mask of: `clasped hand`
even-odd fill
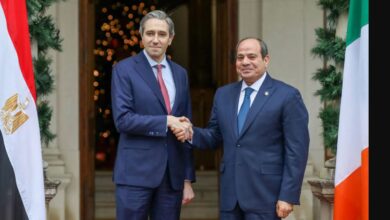
[[[189,119],[184,116],[179,117],[171,116],[173,115],[168,115],[167,121],[168,127],[173,133],[179,141],[184,142],[187,140],[192,140],[193,131],[192,126],[192,124]]]

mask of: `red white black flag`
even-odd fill
[[[38,220],[46,219],[44,187],[42,161],[42,154],[38,119],[36,105],[36,97],[27,16],[25,0],[0,0],[0,220],[17,220],[21,219]]]

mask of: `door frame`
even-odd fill
[[[235,54],[236,46],[238,39],[238,0],[217,0],[217,6],[216,37],[216,67],[218,87],[233,82],[237,81],[238,77],[235,68]]]
[[[95,118],[93,92],[93,85],[92,87],[93,78],[94,56],[93,52],[95,39],[94,40],[95,22],[94,17],[95,15],[94,0],[80,0],[79,3],[79,121],[80,171],[80,219],[91,220],[95,220],[95,155],[95,139]]]
[[[95,142],[95,117],[93,95],[93,86],[92,88],[93,77],[92,73],[94,64],[94,56],[93,52],[95,39],[94,38],[94,0],[80,0],[79,3],[79,107],[79,128],[80,160],[80,219],[95,220],[95,148],[94,150]],[[217,0],[217,6],[216,55],[216,72],[218,87],[238,80],[235,68],[235,47],[238,40],[238,0]],[[219,164],[221,153],[217,153],[216,164]]]

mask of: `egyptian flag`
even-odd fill
[[[0,220],[18,220],[22,219],[37,220],[46,220],[42,154],[39,126],[36,105],[36,98],[28,25],[25,0],[0,0]]]
[[[368,87],[369,83],[368,58],[369,39],[368,4],[368,0],[350,0],[347,35],[346,40],[347,45],[346,50],[343,77],[342,93],[341,102],[337,149],[335,183],[335,192],[334,215],[334,220],[368,220],[368,157],[369,153],[368,114]]]

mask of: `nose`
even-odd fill
[[[249,64],[250,62],[249,63],[249,58],[245,56],[242,61],[242,64],[245,65]]]
[[[158,34],[155,34],[153,38],[153,42],[156,43],[158,43]]]

